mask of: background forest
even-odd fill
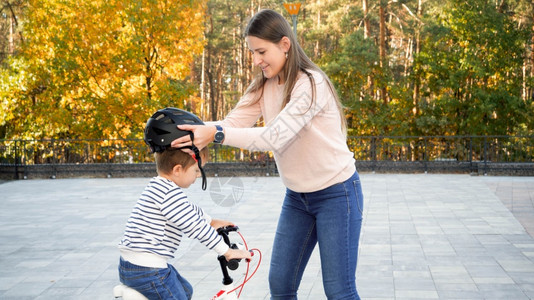
[[[241,97],[255,71],[242,31],[249,18],[261,8],[275,9],[291,20],[281,1],[210,0],[206,1],[162,0],[2,0],[0,7],[0,139],[81,138],[85,139],[140,138],[147,118],[158,108],[173,106],[190,110],[207,120],[223,118]],[[534,1],[520,0],[317,0],[301,2],[297,30],[299,41],[309,55],[332,79],[345,106],[351,135],[534,135]]]

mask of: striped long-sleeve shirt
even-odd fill
[[[184,235],[190,238],[197,239],[208,248],[214,250],[220,255],[224,254],[228,249],[228,247],[210,224],[212,218],[198,206],[190,202],[180,187],[170,180],[158,176],[152,178],[137,202],[127,222],[125,232],[119,246],[123,258],[128,253],[127,261],[140,265],[160,267],[149,262],[155,260],[146,258],[153,258],[157,261],[166,260],[174,257],[174,253],[177,249]],[[138,261],[132,261],[130,257]]]

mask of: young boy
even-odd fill
[[[251,254],[245,250],[230,249],[214,229],[234,224],[228,221],[213,219],[198,206],[190,202],[182,189],[190,186],[203,171],[201,161],[207,158],[207,148],[195,152],[193,156],[179,149],[170,148],[171,138],[168,142],[169,146],[162,146],[167,138],[163,135],[182,134],[176,125],[170,126],[167,133],[159,128],[154,131],[152,127],[158,126],[156,120],[166,119],[179,124],[183,119],[183,111],[169,108],[157,112],[148,122],[145,131],[145,140],[155,154],[158,177],[153,177],[140,197],[127,222],[125,233],[119,245],[121,255],[119,267],[120,282],[136,290],[149,299],[192,299],[192,287],[167,260],[173,258],[183,236],[197,239],[207,247],[230,260],[236,258],[251,259]],[[152,140],[155,131],[158,136]]]

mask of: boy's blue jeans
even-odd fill
[[[120,258],[119,271],[120,280],[123,284],[136,290],[149,299],[157,299],[190,300],[192,297],[193,289],[189,282],[179,274],[175,268],[169,264],[167,268],[153,268],[138,266]]]
[[[319,244],[324,289],[328,299],[360,299],[356,289],[355,277],[358,253],[358,247],[362,221],[363,201],[363,196],[359,177],[357,171],[353,176],[346,181],[316,192],[306,193],[298,193],[287,189],[274,241],[269,277],[271,299],[297,299],[297,291],[304,271],[315,245]]]

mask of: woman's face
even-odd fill
[[[259,66],[262,70],[263,73],[266,78],[273,78],[278,75],[279,77],[279,84],[283,84],[285,81],[282,70],[286,61],[286,53],[289,49],[289,40],[287,37],[283,37],[281,41],[276,44],[266,40],[264,40],[254,36],[247,36],[246,39],[250,50],[253,56],[253,62],[255,66]]]

